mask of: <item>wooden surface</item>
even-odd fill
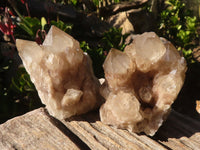
[[[131,133],[125,130],[118,129],[105,125],[99,121],[98,112],[91,112],[87,114],[81,116],[73,117],[67,120],[60,121],[50,116],[47,111],[43,108],[39,108],[22,116],[17,117],[10,120],[5,123],[0,125],[0,150],[65,150],[69,149],[72,150],[81,149],[85,150],[90,149],[98,150],[111,149],[115,150],[120,149],[125,150],[123,149],[160,150],[168,149],[183,150],[189,150],[193,149],[196,150],[200,149],[200,121],[195,120],[182,115],[174,111],[170,115],[167,120],[159,130],[155,136],[153,137],[146,136],[145,134],[139,134]]]

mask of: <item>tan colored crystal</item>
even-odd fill
[[[144,34],[135,36],[132,43],[125,48],[124,52],[114,49],[110,51],[104,63],[105,81],[102,86],[100,91],[102,95],[107,101],[100,107],[100,115],[101,121],[107,124],[135,132],[144,132],[149,135],[153,136],[169,113],[171,105],[176,98],[184,82],[186,68],[186,63],[183,57],[181,57],[175,47],[168,41],[162,38],[159,38],[154,32],[144,33]]]
[[[26,69],[30,75],[32,81],[35,85],[42,102],[45,104],[50,114],[60,119],[67,118],[71,116],[80,114],[85,113],[97,107],[102,103],[102,99],[99,93],[99,88],[100,84],[98,80],[94,75],[92,68],[92,63],[90,57],[80,49],[79,42],[77,41],[69,35],[54,26],[52,26],[44,41],[42,45],[39,45],[35,42],[17,39],[16,43],[19,54],[21,58]]]

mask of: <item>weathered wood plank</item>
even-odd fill
[[[100,150],[104,150],[106,149],[102,144],[97,141],[99,140],[96,140],[95,136],[94,136],[90,133],[88,132],[78,125],[77,121],[73,121],[69,122],[65,122],[65,125],[77,135],[92,149]]]
[[[185,116],[182,115],[174,111],[172,111],[172,112],[162,127],[160,128],[155,137],[157,137],[156,139],[161,143],[167,147],[171,149],[184,150],[188,150],[192,149],[196,150],[200,149],[200,138],[198,135],[200,132],[200,121],[198,121],[189,117]]]
[[[40,108],[24,115],[19,117],[14,118],[1,125],[0,126],[0,150],[13,150],[11,149],[24,150],[28,149],[35,150],[42,150],[53,149],[58,150],[75,149],[85,149],[83,150],[92,149],[98,150],[108,149],[115,150],[119,149],[158,150],[172,149],[181,150],[196,150],[200,149],[200,121],[198,121],[182,115],[173,111],[167,120],[154,137],[150,137],[143,134],[130,133],[130,131],[113,128],[115,127],[108,126],[99,121],[99,117],[98,112],[91,112],[87,114],[80,116],[73,117],[69,119],[60,121],[50,116],[44,108]]]
[[[167,145],[168,148],[174,150],[190,150],[192,149],[188,147],[182,143],[177,139],[173,138],[169,138],[171,139],[168,139],[168,141],[161,142],[165,145]]]
[[[135,144],[139,146],[141,150],[151,150],[151,148],[147,145],[149,144],[143,143],[140,139],[140,137],[139,139],[137,134],[135,134],[135,136],[130,134],[128,131],[119,130],[115,128],[113,128],[115,131],[116,132],[124,138]]]
[[[6,149],[11,150],[13,149],[16,150],[41,149],[39,150],[68,149],[80,149],[75,143],[58,128],[53,124],[50,122],[52,122],[51,117],[49,117],[46,113],[43,108],[36,110],[19,117],[17,117],[8,121],[0,126],[0,149],[2,150]]]
[[[99,139],[99,143],[100,143],[106,147],[108,149],[147,149],[160,150],[164,150],[165,148],[157,142],[156,142],[150,138],[144,135],[138,135],[134,133],[131,133],[125,130],[116,129],[116,128],[105,125],[101,122],[99,121],[99,117],[97,112],[95,113],[91,113],[77,117],[73,117],[65,121],[62,121],[67,127],[73,130],[73,125],[71,122],[77,121],[79,126],[80,126],[90,133],[95,137],[98,139],[100,138],[99,135],[96,134],[99,133],[105,137],[110,139],[106,141],[106,144],[100,140]],[[128,140],[128,137],[124,138],[126,137],[121,136],[119,132],[121,132],[121,134],[126,135],[135,139],[135,142],[130,142],[132,141]],[[93,145],[89,147],[95,147],[95,144],[93,143],[89,143]],[[83,141],[87,143],[87,141],[83,139]],[[99,131],[97,132],[93,132],[94,130]],[[113,141],[118,144],[113,144]],[[88,127],[88,122],[91,125],[89,126]],[[75,133],[78,134],[82,134],[80,133]]]

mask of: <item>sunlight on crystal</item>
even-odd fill
[[[178,52],[170,42],[164,39],[160,39],[154,32],[148,32],[141,35],[135,36],[132,43],[125,48],[124,52],[114,49],[110,51],[104,63],[105,81],[101,87],[100,92],[107,101],[100,107],[100,115],[101,121],[107,124],[115,126],[119,128],[127,129],[134,132],[144,132],[149,135],[153,136],[167,116],[170,111],[170,107],[176,98],[184,82],[185,74],[187,68],[184,58],[180,56]]]
[[[34,83],[42,102],[46,107],[50,114],[59,119],[64,119],[74,115],[82,114],[87,112],[100,106],[102,102],[102,98],[99,93],[99,88],[100,84],[98,80],[94,75],[92,68],[92,63],[90,57],[80,49],[79,42],[69,35],[54,26],[52,26],[43,44],[38,46],[35,42],[17,39],[16,43],[17,47],[20,56],[26,69],[30,75],[32,82]]]

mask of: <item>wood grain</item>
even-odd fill
[[[113,127],[105,125],[99,120],[99,116],[97,111],[91,112],[87,114],[80,116],[73,117],[69,119],[60,121],[54,118],[49,115],[45,108],[40,108],[21,116],[17,117],[10,120],[0,126],[0,149],[3,150],[28,150],[52,150],[81,149],[88,150],[86,149],[103,150],[109,149],[112,150],[122,150],[126,149],[141,150],[164,150],[169,149],[184,150],[196,150],[200,149],[200,121],[184,116],[174,111],[170,115],[167,120],[159,130],[154,137],[150,137],[143,134],[130,133],[126,130],[117,129]]]

